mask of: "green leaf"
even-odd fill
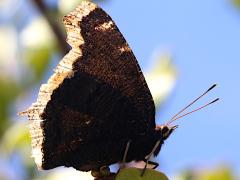
[[[49,65],[50,61],[50,57],[52,52],[51,53],[51,49],[42,47],[40,47],[36,49],[27,49],[26,54],[25,52],[25,57],[29,66],[31,69],[34,75],[34,81],[37,81],[41,79],[47,69],[46,67]]]
[[[31,141],[28,127],[26,122],[19,121],[19,122],[14,123],[13,125],[9,127],[3,136],[1,143],[1,146],[5,148],[3,148],[5,154],[11,154],[13,151],[18,150],[22,148],[27,148],[28,150],[28,154],[30,157],[30,150],[31,146],[30,143]]]
[[[33,84],[40,80],[46,71],[51,59],[52,54],[56,51],[56,43],[53,32],[52,31],[46,19],[45,19],[41,17],[34,19],[23,31],[20,37],[23,46],[22,57],[23,55],[24,62],[29,68],[29,72],[26,72],[27,76],[25,76],[23,80],[23,84],[28,86]],[[32,73],[31,75],[29,74]]]
[[[8,77],[1,76],[0,79],[0,125],[0,137],[1,137],[3,133],[8,126],[10,122],[9,123],[10,106],[16,98],[19,93],[20,89],[17,84],[13,79],[11,79]]]
[[[66,14],[73,10],[75,9],[73,8],[75,8],[84,0],[65,1],[67,0],[59,0],[58,2],[58,6],[60,11],[62,14]]]
[[[34,160],[31,156],[31,147],[29,130],[27,126],[27,122],[23,121],[18,121],[13,124],[6,130],[2,138],[0,145],[1,157],[5,157],[5,158],[10,160],[10,159],[13,154],[16,155],[16,154],[21,158],[21,162],[26,171],[28,178],[25,179],[31,179],[34,175],[36,168],[35,163],[34,165]]]
[[[236,7],[240,8],[240,0],[232,0],[233,3]]]
[[[233,174],[229,168],[223,167],[221,167],[217,169],[212,171],[207,171],[200,174],[202,175],[199,175],[199,179],[204,180],[230,180],[234,179]]]
[[[161,104],[168,96],[174,87],[176,80],[177,76],[177,72],[175,67],[173,64],[169,55],[162,55],[164,56],[157,57],[157,59],[154,65],[145,76],[148,85],[154,100],[156,108],[157,109]]]
[[[234,175],[233,171],[228,167],[226,166],[222,166],[212,169],[207,169],[201,170],[195,171],[197,170],[191,170],[191,169],[184,172],[180,175],[176,177],[176,179],[183,180],[230,180],[237,179]]]
[[[121,169],[119,173],[117,175],[116,180],[168,180],[167,176],[164,174],[158,171],[151,169],[146,169],[146,170],[143,176],[141,176],[142,169],[134,168],[123,168],[125,169]]]

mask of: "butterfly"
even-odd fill
[[[21,115],[28,115],[30,132],[32,140],[32,154],[38,167],[45,170],[54,168],[60,166],[73,167],[78,170],[85,171],[95,170],[122,161],[140,161],[148,159],[153,154],[156,156],[159,152],[163,143],[174,130],[177,126],[172,126],[164,125],[160,126],[155,124],[155,108],[153,99],[140,67],[132,51],[121,33],[109,15],[92,2],[82,1],[80,5],[73,11],[62,19],[67,31],[67,42],[71,45],[72,49],[59,63],[46,84],[42,84],[40,88],[37,100],[29,109],[21,113]]]

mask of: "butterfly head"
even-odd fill
[[[156,130],[161,132],[161,137],[163,141],[167,139],[171,134],[178,126],[178,125],[171,126],[165,125],[157,125],[156,128]]]
[[[156,139],[159,143],[158,147],[156,148],[154,152],[154,156],[158,156],[157,155],[160,151],[161,147],[166,139],[167,139],[178,126],[178,125],[173,126],[165,125],[157,125],[155,129],[156,134],[155,138],[156,137],[155,141]]]

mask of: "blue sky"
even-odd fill
[[[228,165],[239,173],[240,171],[240,160],[239,156],[240,148],[240,144],[238,140],[240,133],[239,127],[240,121],[238,117],[239,113],[240,91],[240,84],[238,79],[240,76],[240,53],[239,48],[240,38],[239,34],[240,30],[240,12],[232,5],[230,0],[204,0],[194,1],[190,0],[174,1],[155,0],[143,1],[132,0],[110,1],[99,5],[108,12],[114,20],[132,48],[143,70],[149,66],[152,53],[157,50],[170,52],[178,69],[178,78],[176,86],[173,92],[162,110],[160,109],[156,118],[160,124],[167,120],[181,108],[206,89],[213,83],[217,83],[218,87],[206,97],[199,101],[199,106],[219,96],[221,101],[212,106],[180,120],[177,122],[180,126],[172,136],[167,141],[158,157],[161,170],[167,174],[170,175],[189,167],[202,168],[212,168],[219,165],[224,164]]]

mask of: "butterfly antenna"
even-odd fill
[[[214,84],[201,95],[194,100],[181,110],[172,117],[166,124],[167,125],[171,124],[174,119],[180,114],[192,105],[201,98],[214,88],[218,85],[216,84]]]
[[[179,119],[192,113],[204,108],[210,105],[211,104],[212,104],[218,101],[220,99],[218,98],[208,103],[207,104],[200,107],[196,109],[184,114],[180,116],[176,117],[167,123],[167,125],[168,125],[177,120],[178,119]]]

